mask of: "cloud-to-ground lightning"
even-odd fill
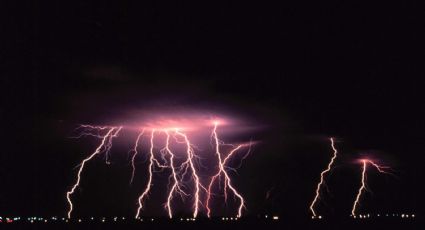
[[[236,190],[232,184],[231,179],[228,174],[226,170],[226,163],[229,158],[233,155],[233,153],[240,149],[243,145],[238,146],[232,150],[230,152],[223,160],[222,158],[222,154],[220,151],[220,145],[221,141],[219,140],[217,132],[218,122],[214,122],[214,127],[211,136],[214,140],[215,150],[215,155],[217,156],[218,166],[218,170],[216,174],[212,177],[208,186],[206,203],[207,215],[209,217],[211,217],[211,213],[210,202],[212,195],[212,187],[216,179],[223,175],[224,177],[224,193],[226,201],[227,199],[227,187],[232,191],[234,195],[238,198],[240,202],[237,213],[237,217],[241,217],[242,213],[242,210],[245,206],[245,201],[241,194]]]
[[[194,200],[193,211],[193,217],[196,218],[198,214],[200,201],[200,188],[204,188],[205,191],[205,187],[201,184],[200,179],[197,173],[197,171],[194,164],[194,160],[195,154],[191,144],[187,136],[183,133],[176,129],[175,131],[177,135],[179,135],[183,137],[184,138],[184,142],[186,145],[187,160],[181,165],[186,167],[185,168],[185,172],[183,174],[182,178],[183,178],[187,171],[189,167],[192,172],[192,179],[194,180],[195,186]]]
[[[355,202],[354,200],[353,206],[351,211],[351,215],[354,217],[356,217],[356,213],[358,205],[359,205],[360,199],[365,190],[367,191],[367,186],[366,182],[367,176],[367,165],[369,164],[376,168],[380,173],[390,174],[392,174],[384,169],[388,169],[390,167],[382,166],[381,166],[369,159],[362,159],[361,161],[362,165],[361,184],[361,185],[356,195]]]
[[[87,128],[101,130],[107,129],[108,131],[103,137],[99,136],[99,134],[91,134],[88,132],[83,132],[80,136],[84,135],[88,135],[92,136],[101,137],[102,140],[100,144],[96,149],[90,156],[86,158],[80,163],[77,175],[77,179],[75,184],[73,185],[71,190],[66,193],[66,197],[69,205],[69,209],[67,215],[69,219],[73,210],[73,204],[71,198],[71,196],[75,191],[79,185],[80,184],[81,176],[85,166],[85,164],[97,155],[103,152],[107,155],[108,155],[111,148],[112,139],[117,136],[120,131],[123,127],[101,127],[89,126],[85,126],[82,128]]]
[[[166,207],[168,211],[169,218],[172,218],[173,216],[171,205],[171,202],[173,198],[173,193],[177,193],[181,195],[183,194],[187,195],[180,187],[179,183],[180,184],[176,170],[176,167],[174,159],[175,156],[173,152],[171,151],[170,146],[170,135],[168,130],[165,130],[166,138],[166,144],[164,148],[164,150],[168,153],[170,162],[169,161],[169,165],[171,169],[172,174],[170,175],[170,179],[172,179],[173,183],[169,192],[167,200]]]
[[[317,216],[316,211],[314,208],[315,205],[318,200],[319,200],[320,196],[321,187],[324,185],[324,178],[328,172],[330,172],[338,153],[337,149],[335,147],[334,139],[330,137],[331,147],[333,151],[333,155],[329,163],[328,164],[326,169],[321,172],[320,176],[320,180],[318,184],[317,185],[315,192],[315,196],[309,208],[312,213],[314,219]]]
[[[162,169],[166,168],[171,169],[171,174],[169,178],[170,183],[167,198],[165,205],[169,218],[173,217],[172,205],[171,203],[174,197],[175,192],[176,193],[183,197],[189,195],[181,189],[182,179],[181,172],[182,167],[176,166],[174,158],[175,158],[175,153],[171,149],[170,145],[171,139],[171,135],[169,129],[157,130],[153,129],[151,135],[149,156],[150,154],[150,162],[148,172],[149,176],[147,184],[145,189],[143,193],[139,196],[138,203],[139,205],[136,214],[136,218],[138,218],[143,207],[143,200],[147,197],[149,192],[152,185],[152,179],[155,167],[156,166]],[[161,164],[155,156],[154,149],[154,141],[156,133],[160,134],[161,132],[165,133],[166,137],[165,143],[165,147],[161,151],[161,158],[166,161],[165,164]],[[189,150],[190,154],[193,151],[186,137],[186,139],[189,144]],[[196,217],[197,213],[197,207],[195,210],[194,217]],[[188,155],[188,160],[185,162],[191,162],[191,159]],[[174,131],[180,135],[186,136],[179,132]],[[197,178],[196,172],[197,171],[193,171],[193,173]],[[168,160],[164,157],[168,154]],[[198,197],[198,192],[196,192],[195,196]]]
[[[243,147],[252,145],[250,144],[242,144],[235,146],[223,160],[220,150],[220,145],[221,141],[218,139],[217,130],[218,123],[215,123],[212,134],[215,140],[215,153],[217,157],[218,165],[218,173],[211,178],[208,188],[202,185],[195,162],[196,162],[197,156],[191,143],[188,136],[180,129],[176,128],[175,127],[173,133],[171,128],[162,129],[157,131],[153,130],[151,135],[150,152],[150,163],[148,172],[149,176],[146,188],[139,198],[139,204],[136,215],[137,219],[143,206],[143,201],[148,194],[152,183],[152,177],[155,166],[159,166],[161,168],[167,168],[171,169],[171,174],[169,178],[170,184],[167,199],[165,206],[169,217],[173,218],[172,205],[173,195],[176,193],[183,197],[188,196],[181,186],[183,186],[189,182],[185,181],[185,176],[189,175],[194,188],[193,195],[192,215],[195,219],[198,216],[200,208],[203,204],[201,201],[201,191],[205,191],[207,195],[206,207],[208,216],[210,217],[211,209],[209,205],[212,193],[212,187],[217,177],[224,176],[225,184],[224,194],[227,199],[227,187],[231,190],[236,197],[240,200],[237,217],[242,216],[242,209],[244,206],[244,200],[241,194],[236,189],[232,183],[229,175],[226,170],[228,161],[232,155]],[[169,157],[165,165],[160,165],[159,161],[156,158],[153,148],[156,135],[162,132],[165,133],[166,137],[165,146],[161,151],[164,155],[168,155]],[[170,148],[171,137],[173,137],[176,143],[185,145],[186,157],[185,161],[179,165],[175,165],[174,159],[176,154]]]
[[[155,131],[154,128],[151,132],[150,143],[149,159],[148,174],[148,181],[145,189],[138,199],[138,207],[136,213],[135,218],[139,218],[140,213],[143,207],[143,202],[145,198],[148,194],[151,188],[152,182],[153,173],[155,161],[156,161],[154,155],[154,135]]]
[[[135,142],[134,148],[132,149],[133,155],[131,159],[132,172],[130,180],[130,184],[132,183],[134,178],[135,172],[135,159],[138,153],[138,147],[140,140],[140,139],[143,135],[145,130],[143,128],[142,130],[138,135]]]
[[[169,173],[167,188],[164,192],[165,196],[164,208],[169,218],[173,218],[175,208],[173,202],[179,196],[183,202],[190,202],[192,218],[197,218],[200,212],[205,211],[211,218],[211,209],[210,204],[213,194],[213,187],[215,182],[224,183],[224,196],[226,203],[229,190],[238,201],[237,217],[242,216],[242,210],[245,206],[245,201],[241,194],[237,191],[227,170],[236,171],[237,167],[229,167],[230,160],[242,147],[251,147],[252,143],[245,143],[236,145],[226,144],[219,139],[217,131],[219,122],[215,122],[211,133],[211,120],[189,121],[184,119],[180,122],[168,119],[162,119],[155,122],[137,126],[137,136],[130,150],[131,158],[131,170],[130,185],[135,183],[135,174],[141,171],[136,169],[136,162],[137,156],[143,153],[142,138],[150,139],[146,153],[148,157],[147,176],[147,180],[141,193],[137,199],[137,207],[134,218],[138,219],[144,209],[146,201],[152,191],[155,173],[160,172]],[[101,153],[105,153],[106,163],[109,163],[109,153],[112,147],[112,139],[118,135],[123,126],[99,126],[85,125],[78,128],[81,132],[76,138],[91,136],[101,139],[101,143],[93,153],[80,164],[76,182],[66,196],[69,204],[68,218],[70,218],[73,207],[71,196],[80,184],[81,177],[86,163]],[[204,151],[192,143],[192,137],[196,138],[207,126],[212,140],[215,144],[211,146],[214,153],[210,156],[202,157],[198,155]],[[215,173],[212,177],[204,178],[200,171],[208,168],[201,162],[206,158],[211,157]],[[250,152],[250,148],[242,158],[239,167]],[[202,184],[202,180],[209,181],[208,187]]]

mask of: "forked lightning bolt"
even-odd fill
[[[226,170],[226,165],[227,161],[233,154],[235,152],[240,149],[243,145],[238,146],[232,150],[230,152],[226,158],[222,159],[222,154],[220,151],[220,144],[221,142],[218,137],[217,132],[218,122],[214,122],[214,127],[211,135],[214,140],[215,150],[215,155],[217,156],[218,166],[218,172],[212,177],[208,186],[206,203],[207,215],[209,217],[211,217],[211,213],[210,202],[212,195],[212,187],[216,179],[220,177],[220,176],[224,176],[224,193],[226,201],[227,199],[227,187],[232,191],[234,195],[238,198],[240,202],[237,213],[237,217],[241,217],[242,213],[242,209],[245,207],[245,203],[244,199],[240,193],[236,190],[232,184],[231,179],[228,174]]]
[[[192,178],[195,184],[195,192],[193,210],[193,217],[196,218],[198,214],[200,201],[200,190],[202,187],[205,191],[206,190],[202,184],[201,183],[196,169],[194,164],[194,160],[195,154],[191,144],[187,136],[179,131],[177,128],[175,131],[177,135],[183,137],[186,148],[187,160],[181,165],[185,167],[185,171],[183,174],[182,179],[183,179],[189,167],[192,172]]]
[[[112,144],[112,139],[117,136],[120,131],[123,127],[106,127],[86,126],[82,126],[82,128],[86,128],[91,129],[82,132],[79,137],[86,135],[98,137],[102,139],[101,143],[91,155],[83,160],[80,164],[78,170],[76,183],[73,185],[71,190],[67,192],[66,197],[69,205],[69,209],[67,215],[68,218],[70,218],[73,210],[73,204],[71,198],[71,196],[79,186],[81,178],[81,175],[84,169],[86,163],[100,153],[105,152],[105,156],[107,157],[111,148]],[[104,130],[106,129],[109,131],[105,135],[101,136],[102,135],[90,133],[90,130]]]
[[[154,136],[155,130],[153,129],[151,133],[150,142],[149,160],[148,173],[148,181],[145,189],[138,199],[138,206],[135,218],[139,218],[140,213],[143,207],[143,202],[145,198],[149,193],[150,189],[151,189],[152,181],[154,166],[155,162],[157,162],[154,156]]]
[[[169,162],[172,173],[169,178],[173,180],[173,181],[167,200],[166,207],[168,211],[169,218],[172,218],[173,214],[172,213],[171,202],[173,198],[173,194],[176,192],[181,195],[187,195],[180,187],[180,183],[177,175],[176,168],[174,161],[174,153],[171,151],[170,146],[170,135],[168,131],[169,130],[165,130],[166,138],[166,145],[164,149],[169,155],[170,162]]]
[[[375,163],[371,160],[365,159],[363,159],[361,160],[362,164],[361,184],[361,185],[357,193],[352,209],[351,213],[352,217],[356,218],[356,211],[360,201],[360,199],[365,190],[367,190],[366,180],[367,174],[367,164],[369,164],[375,167],[380,173],[391,174],[391,173],[384,170],[389,168],[390,167],[382,166],[381,166]]]
[[[191,198],[192,207],[191,209],[193,218],[196,218],[204,206],[209,217],[211,217],[211,212],[210,203],[212,196],[213,186],[217,179],[224,178],[224,197],[227,202],[228,190],[232,192],[239,201],[237,213],[237,217],[242,216],[242,210],[245,206],[245,201],[241,194],[237,191],[232,182],[227,170],[237,170],[228,166],[229,161],[235,153],[244,147],[251,146],[251,143],[235,145],[225,144],[219,139],[217,134],[218,122],[215,121],[211,137],[214,141],[214,156],[217,161],[217,172],[211,179],[207,188],[201,182],[201,178],[198,164],[201,164],[201,159],[195,151],[194,147],[184,129],[167,127],[141,128],[131,150],[131,170],[130,184],[134,183],[136,168],[136,158],[141,151],[140,144],[145,134],[149,135],[147,129],[150,131],[150,137],[148,154],[149,158],[149,163],[147,171],[148,178],[145,186],[137,201],[137,210],[134,218],[138,219],[144,207],[144,203],[152,190],[154,173],[165,170],[170,173],[168,181],[166,201],[164,207],[167,212],[169,218],[173,218],[173,201],[178,194],[184,202],[188,196]],[[121,126],[117,127],[83,125],[76,129],[81,131],[77,138],[85,136],[92,136],[101,139],[101,143],[91,155],[83,160],[79,166],[77,176],[77,181],[66,195],[69,204],[68,217],[69,219],[73,210],[73,204],[71,200],[71,196],[79,186],[82,174],[87,162],[91,160],[98,154],[105,153],[106,163],[109,163],[109,153],[112,147],[112,139],[118,135],[122,128]],[[227,155],[223,156],[221,147],[224,145],[232,147]],[[176,155],[181,148],[173,148],[180,145],[184,150],[183,161],[178,160],[182,155]],[[165,140],[158,152],[155,144],[159,139]],[[206,205],[201,201],[205,197],[202,195],[206,195]],[[241,161],[245,159],[248,154],[246,154]]]
[[[333,151],[333,155],[325,170],[321,172],[320,176],[320,180],[318,184],[315,192],[316,194],[309,208],[312,213],[314,219],[317,215],[316,212],[314,208],[315,205],[318,200],[319,200],[320,196],[320,191],[323,184],[324,186],[324,178],[328,172],[330,172],[331,169],[334,162],[337,157],[338,152],[336,148],[335,147],[334,139],[332,138],[330,138],[331,143],[331,147]]]
[[[130,180],[130,184],[132,183],[134,178],[135,172],[135,159],[138,153],[138,147],[140,140],[140,139],[143,135],[145,130],[143,129],[138,135],[135,142],[134,148],[132,149],[133,155],[131,160],[132,172]]]
[[[171,174],[169,178],[170,183],[169,186],[169,191],[165,205],[169,218],[173,218],[172,203],[175,193],[179,194],[181,197],[190,196],[183,190],[183,186],[188,182],[183,181],[186,174],[190,171],[195,186],[193,206],[193,217],[196,218],[199,212],[200,198],[200,189],[205,187],[200,182],[199,176],[195,167],[194,162],[195,154],[187,135],[177,129],[170,131],[172,129],[164,129],[158,132],[154,129],[151,134],[150,151],[150,162],[148,171],[149,177],[147,185],[144,191],[141,195],[138,200],[139,205],[137,210],[136,217],[138,218],[143,207],[143,201],[148,194],[152,185],[152,178],[155,166],[157,166],[162,169],[166,168],[171,169]],[[177,141],[175,142],[185,144],[186,148],[186,161],[179,166],[175,164],[175,154],[171,149],[170,145],[172,140],[171,137]],[[161,132],[165,133],[166,137],[165,147],[161,151],[161,156],[166,162],[166,164],[161,164],[158,159],[156,159],[154,151],[154,145],[155,133],[161,133]],[[183,138],[183,142],[178,141],[178,137]],[[164,155],[168,155],[168,160],[163,157]]]

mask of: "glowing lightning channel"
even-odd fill
[[[317,216],[314,207],[317,201],[319,200],[320,196],[320,192],[321,188],[324,183],[324,178],[326,174],[330,171],[334,162],[337,157],[338,152],[334,144],[334,139],[332,138],[330,138],[332,150],[333,150],[333,155],[330,161],[325,170],[321,172],[320,177],[320,181],[317,185],[316,191],[315,192],[316,194],[309,208],[310,208],[311,211],[313,215],[313,218]]]
[[[351,213],[353,217],[357,216],[355,214],[357,206],[358,206],[359,200],[363,192],[366,188],[365,180],[366,176],[367,161],[366,160],[362,160],[362,170],[361,183],[361,187],[359,189],[355,199],[353,207]]]
[[[199,210],[200,198],[199,199],[200,188],[202,188],[206,190],[202,185],[200,182],[200,180],[194,165],[193,161],[194,155],[195,157],[194,151],[188,138],[185,134],[181,133],[177,128],[174,132],[178,135],[184,138],[184,142],[186,145],[187,160],[181,165],[189,165],[190,168],[192,172],[192,179],[194,180],[195,186],[195,191],[193,213],[193,218],[196,218],[198,214]]]
[[[84,169],[86,163],[96,156],[102,152],[108,153],[111,147],[112,143],[112,138],[117,137],[122,127],[110,127],[108,131],[102,138],[102,139],[101,143],[91,155],[83,160],[80,165],[78,170],[76,183],[73,186],[71,190],[66,193],[66,197],[69,205],[69,210],[67,214],[68,218],[71,218],[71,216],[73,209],[73,204],[71,200],[71,196],[75,191],[79,185],[81,179],[81,175]],[[104,127],[99,127],[98,129],[102,130],[107,128]],[[95,129],[97,128],[94,126],[89,126],[90,128]],[[97,135],[91,135],[92,136],[99,136]],[[89,135],[84,133],[83,135]]]
[[[138,218],[143,207],[143,201],[144,199],[148,194],[150,190],[152,184],[152,180],[154,164],[155,159],[153,151],[154,147],[154,136],[155,130],[153,129],[151,133],[150,144],[150,148],[149,155],[150,153],[149,163],[150,161],[148,170],[149,176],[148,180],[147,185],[143,193],[139,196],[138,201],[138,208],[135,216],[136,220]]]
[[[148,178],[147,183],[137,202],[138,206],[135,218],[138,219],[144,207],[144,203],[151,191],[153,184],[153,175],[158,167],[160,172],[164,169],[170,169],[167,200],[164,205],[169,217],[173,217],[172,203],[175,195],[179,194],[184,201],[184,196],[191,196],[192,200],[192,215],[194,219],[198,216],[201,207],[206,207],[208,213],[208,217],[211,217],[211,211],[209,204],[211,199],[213,186],[216,179],[221,186],[221,178],[224,177],[224,198],[227,203],[228,191],[232,192],[239,201],[239,206],[237,210],[237,217],[242,216],[242,210],[245,206],[245,201],[241,194],[237,191],[232,182],[227,170],[231,170],[236,171],[237,168],[229,167],[228,164],[233,155],[242,148],[246,146],[251,147],[252,143],[235,145],[226,144],[219,140],[217,132],[218,122],[215,122],[213,130],[211,134],[211,140],[214,140],[215,154],[218,162],[216,174],[211,179],[208,188],[203,185],[196,165],[202,163],[196,161],[201,159],[195,152],[195,147],[190,141],[186,133],[177,128],[169,128],[159,127],[151,129],[150,138],[149,155]],[[113,138],[117,137],[122,127],[82,125],[76,128],[82,130],[79,135],[73,138],[80,138],[84,136],[91,136],[101,139],[101,142],[94,152],[82,161],[78,167],[77,180],[70,191],[68,191],[66,195],[69,205],[68,218],[70,218],[73,210],[73,205],[71,196],[80,185],[81,176],[87,162],[91,160],[97,155],[104,153],[107,165],[109,162],[109,154],[112,147]],[[139,153],[142,138],[145,134],[145,127],[138,134],[130,153],[132,154],[131,161],[132,172],[131,173],[130,184],[134,182],[136,167],[136,158]],[[159,152],[161,154],[156,158],[154,138],[162,133],[166,134],[165,145]],[[185,154],[183,162],[177,161],[177,155],[173,152],[172,137],[176,144],[184,144]],[[221,151],[221,146],[231,146],[229,153],[224,157]],[[187,188],[187,183],[193,184],[193,194],[186,193]],[[202,190],[207,194],[206,206],[201,200]],[[248,153],[242,158],[242,162],[250,151],[249,147]]]
[[[354,218],[356,217],[356,210],[359,204],[360,199],[364,191],[367,190],[366,180],[366,176],[367,166],[368,163],[375,167],[380,173],[391,174],[391,173],[384,170],[389,168],[390,167],[381,166],[375,163],[371,160],[365,159],[363,159],[361,160],[362,164],[362,170],[361,181],[361,185],[357,193],[356,198],[353,205],[351,213]]]
[[[192,177],[195,183],[195,196],[193,217],[197,217],[200,203],[199,196],[200,188],[204,188],[206,190],[201,184],[193,162],[194,155],[194,151],[189,140],[186,135],[177,129],[171,135],[168,129],[160,130],[166,134],[166,140],[165,147],[161,151],[161,158],[165,161],[167,165],[163,165],[155,158],[153,150],[155,134],[156,130],[152,130],[150,144],[150,153],[149,177],[147,185],[144,191],[138,200],[138,209],[135,217],[138,218],[143,207],[143,201],[148,194],[152,185],[152,178],[155,165],[162,169],[167,168],[171,169],[169,190],[165,207],[168,213],[169,218],[173,218],[172,203],[171,205],[175,193],[179,194],[181,197],[190,195],[183,191],[181,185],[189,167],[192,172]],[[186,144],[187,148],[187,160],[178,167],[175,164],[175,155],[170,147],[170,138],[171,136],[177,140],[177,136],[182,136],[185,142],[177,142]],[[167,154],[169,157],[169,161],[165,158]],[[182,172],[184,170],[183,174],[179,176]]]
[[[214,127],[211,135],[214,140],[215,146],[215,155],[216,153],[218,159],[219,169],[217,173],[212,177],[208,187],[207,198],[206,203],[207,215],[210,219],[211,215],[211,210],[209,206],[209,205],[211,198],[211,193],[212,187],[216,178],[222,175],[224,175],[225,179],[224,185],[225,183],[224,193],[227,198],[227,196],[226,191],[228,187],[240,201],[240,204],[238,209],[237,218],[241,217],[242,213],[242,209],[245,207],[244,203],[245,203],[243,198],[241,194],[234,188],[231,182],[231,180],[228,174],[225,169],[225,164],[232,154],[243,146],[239,146],[232,150],[227,157],[223,160],[222,159],[220,149],[220,141],[217,134],[217,130],[218,122],[214,122]]]
[[[165,150],[170,156],[170,166],[172,173],[171,177],[173,178],[173,184],[169,192],[169,194],[167,200],[166,207],[168,211],[168,214],[170,219],[173,217],[171,205],[171,202],[173,198],[173,193],[176,192],[182,195],[182,194],[187,195],[180,187],[179,185],[179,181],[177,177],[176,168],[174,162],[174,154],[171,150],[169,146],[170,144],[170,135],[167,129],[166,131],[164,131],[166,135],[166,143]]]
[[[135,172],[135,159],[138,153],[138,150],[137,150],[140,139],[143,135],[145,130],[143,129],[139,134],[136,139],[134,147],[132,150],[133,154],[131,161],[132,168],[132,172],[130,180],[130,184],[132,184],[134,178]]]

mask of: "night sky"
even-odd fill
[[[332,154],[327,137],[335,137],[341,155],[328,181],[329,193],[324,193],[324,202],[318,205],[319,213],[330,216],[348,216],[360,178],[360,166],[354,160],[366,155],[375,157],[395,170],[396,177],[382,176],[371,169],[368,182],[373,195],[366,195],[361,210],[369,213],[397,212],[423,212],[425,142],[424,69],[423,21],[418,7],[406,1],[340,1],[286,2],[279,5],[240,3],[163,3],[156,1],[141,6],[123,2],[112,4],[101,1],[82,3],[58,3],[4,4],[0,30],[0,117],[2,122],[0,160],[0,215],[52,215],[65,216],[67,207],[65,194],[75,180],[75,166],[96,147],[97,142],[90,138],[79,140],[69,138],[79,124],[109,124],[128,119],[128,111],[171,107],[208,109],[212,114],[226,111],[239,115],[261,129],[243,135],[242,139],[260,141],[233,180],[247,200],[247,216],[272,213],[305,217],[321,172]],[[138,175],[139,183],[131,188],[128,184],[130,169],[126,156],[131,143],[117,143],[112,152],[114,164],[106,166],[102,160],[94,161],[87,170],[82,186],[75,196],[77,216],[115,215],[134,216],[136,198],[144,185],[143,173]],[[162,198],[153,196],[144,215],[166,215],[160,207]]]

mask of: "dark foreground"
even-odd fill
[[[175,221],[159,220],[138,222],[134,221],[108,222],[95,221],[79,222],[50,222],[46,223],[38,222],[24,222],[5,224],[7,223],[0,224],[0,229],[180,229],[217,230],[228,229],[237,230],[242,229],[246,230],[251,229],[259,229],[264,230],[273,229],[324,229],[328,230],[335,229],[340,229],[344,230],[351,229],[361,230],[368,229],[372,229],[376,230],[381,229],[396,229],[401,230],[416,229],[420,230],[425,228],[424,221],[420,219],[379,219],[357,220],[350,219],[334,221],[332,220],[291,220],[287,219],[273,220],[245,219],[234,221],[212,220],[201,220],[191,221],[181,220]]]

